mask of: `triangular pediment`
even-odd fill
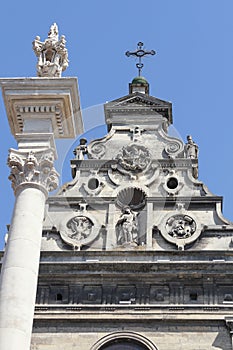
[[[141,112],[144,111],[145,114],[148,110],[148,114],[152,112],[155,114],[159,114],[168,119],[169,124],[172,124],[172,103],[159,99],[155,97],[144,94],[143,93],[135,92],[135,93],[124,96],[120,98],[107,103],[104,106],[105,112],[105,116],[108,117],[113,113],[121,112],[130,113],[130,111],[134,111],[137,110]]]
[[[133,104],[145,106],[151,105],[149,106],[162,106],[171,107],[171,103],[157,98],[152,96],[137,92],[132,94],[127,95],[115,100],[106,103],[106,105],[117,106],[121,106]]]

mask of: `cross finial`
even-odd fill
[[[138,42],[137,46],[137,50],[132,52],[128,51],[125,53],[127,57],[134,56],[136,56],[139,60],[137,64],[136,62],[136,66],[138,69],[138,76],[141,76],[141,71],[144,65],[141,61],[143,56],[150,55],[154,55],[157,53],[153,50],[147,51],[143,49],[144,44],[142,42]]]

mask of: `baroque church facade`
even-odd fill
[[[108,130],[106,136],[88,142],[82,137],[74,152],[74,157],[71,161],[72,180],[59,188],[55,195],[47,196],[47,192],[57,187],[57,173],[52,164],[56,156],[54,138],[72,137],[83,132],[76,78],[61,78],[61,71],[67,67],[67,55],[64,36],[58,38],[57,27],[52,27],[44,44],[37,36],[34,45],[34,50],[38,58],[38,78],[1,80],[3,95],[12,132],[18,141],[19,150],[10,150],[8,162],[11,169],[10,179],[16,194],[15,209],[3,261],[0,296],[2,340],[5,334],[12,334],[12,347],[3,339],[1,350],[11,350],[16,343],[19,350],[61,350],[65,349],[94,350],[194,350],[233,349],[232,341],[233,321],[233,268],[233,224],[223,217],[221,210],[222,198],[212,194],[198,178],[198,147],[189,135],[186,143],[168,134],[168,128],[173,123],[171,103],[149,95],[149,84],[145,78],[138,76],[129,85],[129,94],[104,105],[105,120]],[[28,288],[31,294],[25,297],[25,288],[30,284],[33,288]],[[12,278],[19,289],[12,291]],[[32,216],[33,211],[39,212],[37,217]],[[30,295],[34,295],[30,303]]]

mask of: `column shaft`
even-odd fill
[[[43,219],[46,196],[45,192],[38,187],[34,187],[29,183],[19,188],[16,195],[14,211],[8,240],[2,266],[0,285],[0,350],[30,350],[30,345],[37,285]]]

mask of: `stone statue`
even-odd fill
[[[83,160],[84,159],[84,155],[87,154],[87,140],[85,138],[81,138],[80,141],[80,142],[79,146],[76,147],[73,152],[75,156],[75,159],[79,160]]]
[[[187,158],[196,159],[198,158],[198,147],[196,143],[192,140],[192,136],[190,135],[188,135],[187,138],[187,142],[185,146],[185,147]]]
[[[192,136],[190,135],[187,136],[187,141],[188,141],[185,146],[185,149],[187,158],[194,159],[198,159],[198,147],[196,143],[192,140]],[[198,177],[198,164],[193,164],[192,167],[192,174],[195,179],[199,178]]]
[[[138,244],[138,227],[137,214],[133,212],[130,208],[131,207],[125,207],[124,209],[123,207],[123,212],[118,221],[116,225],[117,241],[117,245],[122,245],[126,243],[134,243]]]
[[[33,42],[33,49],[35,53],[38,58],[37,69],[37,75],[40,77],[61,77],[61,73],[68,67],[68,53],[64,43],[66,43],[65,36],[61,36],[60,41],[58,35],[58,28],[55,22],[50,28],[50,30],[48,34],[48,38],[43,42],[40,41],[40,37],[36,36],[35,40]]]

